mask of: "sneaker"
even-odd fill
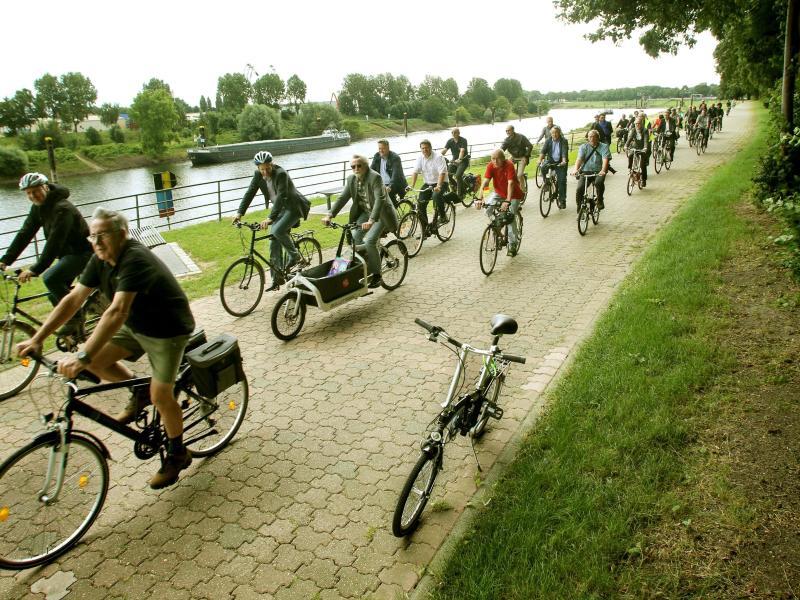
[[[517,252],[517,245],[514,243],[509,243],[507,252],[507,256],[512,257],[516,256]]]
[[[171,485],[178,481],[180,471],[186,469],[192,463],[192,454],[187,448],[183,454],[168,454],[161,467],[155,475],[150,479],[149,484],[152,489],[160,489]]]
[[[646,181],[642,181],[642,188],[645,188],[647,186],[647,182]]]
[[[279,290],[281,286],[285,283],[282,278],[275,278],[277,279],[273,279],[270,285],[266,290],[267,291],[274,291]]]
[[[378,274],[374,274],[372,275],[371,275],[369,280],[368,287],[372,289],[377,288],[381,286],[381,276]]]
[[[151,404],[150,393],[149,386],[143,386],[134,389],[123,411],[116,415],[115,420],[123,424],[128,424],[136,420],[140,413]]]
[[[557,205],[559,209],[565,209],[566,207],[566,202],[563,200],[557,200]]]

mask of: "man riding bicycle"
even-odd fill
[[[550,139],[546,140],[542,147],[539,162],[542,175],[545,179],[550,168],[555,169],[557,175],[558,189],[558,195],[557,204],[560,209],[566,208],[567,169],[569,153],[569,146],[567,141],[563,136],[560,126],[552,126]]]
[[[444,195],[448,192],[447,173],[447,165],[443,155],[432,152],[432,146],[429,140],[425,139],[420,144],[421,154],[418,158],[413,172],[410,188],[414,188],[419,175],[422,174],[425,186],[419,193],[417,204],[419,221],[422,227],[423,237],[428,238],[431,234],[431,229],[437,228],[439,222],[443,223],[447,222],[444,209]],[[427,204],[431,199],[434,204],[434,216],[432,225],[429,227],[427,212]]]
[[[19,189],[25,191],[32,206],[21,228],[0,260],[0,271],[13,263],[33,239],[40,228],[43,228],[46,240],[43,250],[35,263],[20,273],[18,281],[25,283],[33,277],[40,275],[48,291],[48,298],[54,307],[68,293],[73,281],[83,270],[92,255],[92,249],[87,239],[89,228],[84,218],[78,210],[68,199],[70,191],[65,187],[49,182],[45,175],[36,172],[26,174],[20,179]],[[79,312],[59,330],[59,335],[70,335],[79,328],[82,317]]]
[[[400,156],[396,153],[390,150],[389,142],[385,139],[378,140],[378,151],[373,157],[370,169],[380,174],[386,190],[390,199],[396,206],[398,202],[398,198],[403,198],[407,185]]]
[[[663,134],[667,150],[669,154],[669,160],[672,161],[674,157],[675,144],[677,137],[677,121],[671,112],[667,112],[659,121],[656,129],[656,133]]]
[[[352,231],[355,244],[364,244],[367,255],[368,274],[371,278],[367,285],[371,288],[377,287],[381,284],[379,246],[380,237],[384,231],[396,231],[399,223],[396,209],[388,197],[380,175],[369,168],[366,157],[354,154],[350,164],[353,174],[349,176],[343,191],[327,215],[321,219],[326,227],[351,198],[352,202],[349,223],[357,223],[362,227]]]
[[[551,130],[554,126],[553,117],[547,115],[546,119],[546,123],[536,141],[537,145],[539,143],[544,139],[546,141],[550,138],[551,134]]]
[[[526,136],[515,132],[513,125],[507,125],[506,130],[507,136],[502,145],[501,150],[509,152],[516,163],[516,167],[517,179],[521,187],[523,187],[525,169],[530,160],[533,148],[531,143]]]
[[[629,135],[626,145],[626,151],[628,154],[628,167],[629,171],[633,168],[634,154],[633,150],[644,151],[640,163],[642,187],[646,187],[647,181],[647,169],[651,153],[650,133],[645,126],[643,116],[639,115],[636,119],[634,128]]]
[[[604,210],[604,182],[609,166],[610,152],[607,144],[601,143],[599,133],[595,130],[589,130],[588,135],[588,141],[580,146],[573,173],[574,176],[580,176],[580,181],[576,190],[576,200],[578,212],[582,204],[587,177],[581,176],[583,172],[595,174],[595,187],[597,194],[597,200],[600,210]]]
[[[33,337],[16,346],[21,357],[31,352],[40,353],[46,337],[76,313],[94,288],[99,288],[111,301],[82,350],[58,361],[58,372],[72,379],[85,369],[110,383],[133,378],[133,373],[120,360],[134,361],[146,353],[150,364],[152,377],[148,394],[135,393],[125,410],[116,418],[123,423],[132,422],[151,400],[161,416],[169,440],[167,456],[158,472],[149,481],[154,490],[176,483],[180,471],[188,467],[192,460],[191,452],[183,444],[182,411],[174,396],[173,387],[186,344],[195,324],[187,297],[168,267],[140,242],[130,239],[127,219],[120,213],[99,207],[94,211],[89,238],[95,251],[72,291],[61,300]]]
[[[468,168],[470,159],[467,140],[460,136],[460,131],[457,127],[451,131],[452,137],[447,142],[441,153],[444,157],[449,149],[452,159],[449,169],[455,169],[454,176],[457,187],[456,193],[460,199],[462,195],[463,185],[462,178],[465,171]]]
[[[701,139],[698,143],[707,144],[709,136],[710,118],[705,108],[703,108],[697,117],[695,125],[698,129],[700,133]]]
[[[480,196],[476,202],[476,208],[480,209],[483,203],[484,192],[488,189],[490,181],[494,182],[493,191],[486,203],[487,204],[486,213],[489,218],[493,218],[497,210],[502,212],[509,211],[515,217],[519,211],[519,203],[524,194],[515,175],[515,170],[512,162],[506,159],[502,149],[497,149],[492,153],[490,162],[487,166],[484,176],[484,180]],[[514,218],[509,229],[508,242],[508,255],[513,257],[517,254],[519,233],[517,229],[517,222]]]
[[[299,193],[285,170],[274,162],[271,153],[262,150],[253,157],[257,168],[232,222],[237,223],[246,212],[256,193],[260,189],[264,196],[267,209],[271,202],[273,207],[267,219],[261,223],[261,228],[265,229],[272,224],[272,237],[270,244],[270,257],[272,282],[267,291],[277,290],[284,283],[281,269],[288,269],[300,262],[301,256],[293,242],[290,233],[291,228],[298,226],[301,218],[307,218],[310,208],[310,204],[303,194]],[[288,262],[283,266],[283,250],[288,254]]]

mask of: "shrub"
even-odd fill
[[[93,127],[89,127],[85,132],[85,136],[87,141],[90,145],[98,145],[102,144],[102,140],[101,135],[99,131]]]
[[[341,124],[341,128],[347,131],[350,135],[352,141],[356,141],[363,138],[363,134],[360,122],[356,120],[344,120]]]
[[[442,122],[447,115],[447,108],[444,102],[437,97],[433,96],[424,101],[422,107],[422,117],[429,122]]]
[[[269,139],[279,139],[281,131],[280,128],[280,117],[278,111],[265,105],[257,104],[255,105],[249,105],[240,113],[238,121],[238,126],[239,136],[242,141],[253,141]]]
[[[324,129],[335,128],[337,129],[341,127],[341,116],[338,110],[329,104],[317,103],[303,104],[296,121],[299,132],[304,136],[320,135]]]
[[[471,118],[470,111],[466,108],[460,105],[455,112],[455,116],[456,122],[460,124],[464,124],[468,123]]]
[[[34,134],[33,143],[31,147],[23,146],[27,149],[46,150],[45,137],[52,137],[54,148],[64,147],[64,136],[62,131],[57,122],[51,120],[44,123],[40,124]]]
[[[28,170],[28,158],[24,151],[18,148],[8,147],[0,147],[0,176],[7,177],[15,177],[20,176]]]
[[[125,136],[122,130],[119,126],[115,125],[110,128],[109,133],[110,139],[115,143],[120,144],[125,142]]]

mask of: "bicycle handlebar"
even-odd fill
[[[460,348],[464,346],[464,344],[448,335],[441,327],[432,325],[419,318],[415,318],[415,323],[429,332],[430,338],[434,341],[439,335],[444,336],[448,343],[449,343]],[[502,353],[498,352],[497,356],[502,359],[511,362],[522,364],[526,364],[526,358],[524,357]],[[490,354],[489,352],[481,351],[477,352],[481,354]]]
[[[58,361],[53,361],[35,352],[31,352],[26,355],[42,365],[48,370],[55,375],[57,375]],[[101,383],[101,379],[93,373],[85,369],[84,368],[75,378],[71,379],[59,375],[64,381],[71,382],[69,381],[83,380],[95,384]]]
[[[233,225],[238,228],[247,227],[253,231],[257,231],[261,229],[260,223],[239,221],[233,222]]]
[[[525,364],[527,358],[514,355],[504,354],[503,354],[502,358],[507,361],[512,362],[523,364]]]

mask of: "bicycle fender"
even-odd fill
[[[434,458],[440,453],[441,449],[441,444],[434,442],[430,440],[426,440],[421,446],[421,451],[425,454],[430,458]]]
[[[104,443],[97,437],[95,435],[85,431],[79,430],[72,430],[70,437],[73,438],[79,438],[98,447],[105,458],[110,459],[112,458],[109,451]],[[53,430],[38,434],[34,439],[32,443],[47,442],[57,442],[60,436],[58,431]]]

